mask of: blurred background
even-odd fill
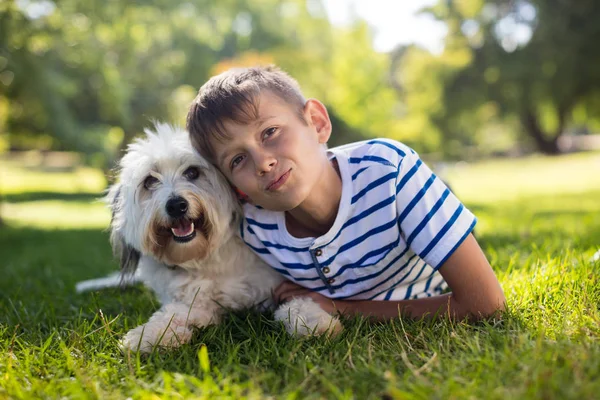
[[[289,392],[288,397],[351,397],[355,391],[377,398],[433,393],[486,393],[482,397],[563,397],[594,398],[598,390],[598,315],[600,251],[600,0],[0,0],[0,398],[70,398],[165,397],[176,391],[210,397],[211,392],[252,397],[256,390]],[[232,317],[222,330],[203,331],[196,338],[210,349],[211,373],[194,361],[197,345],[168,357],[156,354],[147,360],[123,359],[115,344],[124,332],[147,319],[159,306],[151,292],[142,288],[76,294],[76,282],[105,275],[119,268],[109,245],[110,211],[100,199],[112,180],[111,171],[129,142],[155,119],[183,125],[188,106],[202,84],[211,76],[230,67],[275,63],[298,80],[306,96],[318,98],[327,106],[335,128],[330,145],[376,137],[394,138],[413,147],[477,217],[476,236],[506,293],[511,314],[504,320],[469,328],[458,323],[443,329],[437,342],[425,344],[421,322],[407,323],[408,336],[392,349],[406,349],[410,354],[390,354],[387,337],[378,325],[367,329],[368,361],[358,353],[355,366],[346,347],[338,357],[335,348],[308,350],[304,342],[277,349],[278,358],[261,357],[249,339],[257,334],[277,337],[277,329],[260,318]],[[485,365],[499,364],[497,384],[488,382]],[[337,362],[344,371],[326,369]],[[448,385],[436,385],[442,376]],[[466,342],[460,332],[473,336]]]
[[[579,177],[577,171],[598,166],[595,149],[600,149],[600,3],[595,0],[413,0],[193,0],[187,1],[145,0],[0,0],[0,162],[1,216],[4,222],[61,225],[66,220],[59,210],[73,215],[79,206],[85,217],[77,226],[105,226],[109,216],[103,207],[88,207],[106,186],[108,173],[128,143],[156,118],[183,125],[187,107],[201,85],[211,76],[233,66],[275,63],[298,80],[307,96],[320,99],[328,108],[335,127],[331,145],[378,136],[401,140],[416,149],[441,174],[455,175],[464,162],[509,159],[517,175],[526,169],[516,161],[532,154],[553,156],[584,151],[596,156],[576,159],[568,167],[540,157],[539,170],[558,172],[524,181],[523,189],[544,179],[589,185],[590,175]],[[460,189],[467,195],[491,183],[487,174]]]

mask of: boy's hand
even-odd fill
[[[459,319],[467,317],[477,319],[490,316],[505,309],[505,298],[501,287],[495,275],[484,254],[473,236],[469,235],[440,268],[439,271],[453,292],[437,296],[419,299],[391,301],[363,300],[333,300],[310,290],[288,281],[282,282],[272,294],[276,305],[296,297],[308,297],[314,300],[322,309],[331,314],[337,313],[351,315],[358,314],[378,320],[386,320],[403,316],[415,318],[441,316]]]
[[[294,298],[309,297],[318,304],[325,311],[332,314],[337,311],[338,312],[342,311],[337,308],[338,304],[343,302],[335,302],[331,299],[309,289],[305,288],[290,281],[283,281],[273,292],[273,299],[276,305],[286,302]]]

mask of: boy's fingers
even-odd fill
[[[273,298],[276,304],[280,304],[300,295],[305,295],[309,290],[291,282],[287,281],[279,285],[273,292]]]
[[[275,298],[275,303],[280,304],[288,301],[295,297],[297,297],[300,295],[304,295],[306,292],[303,290],[292,290],[281,293],[276,297]]]
[[[273,292],[274,297],[278,297],[279,296],[283,293],[288,291],[292,289],[300,287],[294,283],[289,281],[284,281],[278,286],[277,287]]]

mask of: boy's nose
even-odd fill
[[[276,159],[270,156],[266,156],[261,159],[257,160],[257,165],[256,163],[257,171],[261,176],[269,172],[275,167],[277,163]]]

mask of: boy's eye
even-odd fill
[[[200,173],[199,168],[195,166],[191,166],[184,171],[183,176],[187,179],[191,181],[196,179],[198,178]]]
[[[240,155],[233,157],[233,158],[230,165],[232,169],[234,168],[242,162],[244,158],[242,155]]]
[[[159,182],[158,178],[155,177],[151,175],[150,175],[146,177],[144,181],[144,187],[148,190],[150,190],[154,188]]]
[[[263,132],[263,139],[267,139],[268,138],[277,132],[277,127],[271,127],[266,129]]]

